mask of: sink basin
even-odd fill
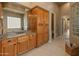
[[[14,32],[17,34],[21,34],[26,32]]]
[[[14,31],[14,33],[19,34],[25,33],[27,31],[24,30],[20,30],[22,31]]]

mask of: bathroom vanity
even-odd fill
[[[16,3],[0,3],[0,34],[1,32],[0,37],[0,56],[13,56],[20,55],[29,51],[32,49],[33,49],[42,45],[43,44],[47,43],[48,41],[48,33],[49,35],[48,30],[48,11],[45,11],[47,10],[40,8],[42,7],[38,7],[38,6],[33,8],[33,9],[26,8],[25,6],[22,6]],[[33,16],[30,16],[31,15]],[[34,16],[35,15],[37,16]]]
[[[4,38],[0,39],[0,55],[3,56],[14,56],[19,55],[25,53],[30,50],[36,47],[36,34],[32,32],[27,31],[29,32],[25,33],[18,34],[14,36],[10,37],[9,34],[6,38],[2,39]]]

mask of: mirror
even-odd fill
[[[72,34],[78,36],[79,36],[79,3],[77,3],[73,5],[72,8],[72,15],[71,17],[72,21]]]
[[[25,7],[20,5],[17,3],[11,3],[7,2],[9,3],[4,3],[3,6],[3,17],[4,21],[3,19],[4,26],[3,24],[4,29],[4,33],[6,33],[9,32],[7,33],[11,32],[15,32],[19,33],[20,32],[24,32],[28,30],[28,25],[27,12],[29,9]]]

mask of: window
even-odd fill
[[[7,19],[7,28],[21,28],[21,18],[14,17],[8,16]]]

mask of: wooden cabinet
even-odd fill
[[[25,35],[18,37],[18,54],[21,54],[26,52],[27,51],[28,51],[29,37],[28,35]]]
[[[36,47],[36,34],[30,34],[29,37],[29,50],[30,50]]]
[[[16,56],[17,54],[17,38],[13,38],[11,39],[7,40],[9,39],[5,40],[3,40],[2,43],[2,50],[3,56]]]
[[[2,40],[0,38],[0,56],[2,56]]]
[[[0,41],[0,56],[14,56],[19,55],[28,51],[36,47],[36,34],[34,33],[29,33],[31,34],[19,36],[14,38],[6,39]]]
[[[37,47],[47,42],[48,41],[49,33],[49,29],[48,31],[49,27],[49,20],[48,19],[49,15],[48,11],[38,6],[34,7],[36,8],[30,9],[32,10],[28,12],[29,14],[28,15],[32,15],[30,17],[28,16],[29,20],[29,25],[32,25],[30,27],[31,29],[29,30],[36,32],[37,34],[37,41],[36,39],[37,43]],[[34,16],[36,18],[33,19]],[[31,28],[35,28],[35,30],[33,29]],[[35,24],[34,22],[35,20]],[[31,17],[32,16],[32,19]],[[33,27],[33,25],[34,25],[34,26]]]
[[[28,35],[24,35],[17,37],[15,37],[8,39],[9,38],[1,40],[0,43],[0,56],[15,56],[19,54],[25,53],[27,51],[32,49],[36,47],[36,34],[32,34]],[[37,31],[37,33],[42,33],[43,28],[42,25],[43,23],[42,20],[43,22],[42,17],[40,21],[40,18],[38,18],[37,15],[32,15],[34,16],[29,16],[30,21],[29,24],[30,22],[29,27],[30,27],[29,30],[30,28],[33,32]],[[5,34],[6,32],[7,31],[3,30],[4,28],[4,24],[2,24],[6,22],[3,22],[3,10],[2,3],[0,3],[0,33],[1,33]],[[42,30],[38,30],[38,31],[36,30],[41,28]],[[39,27],[37,28],[36,24],[37,25],[38,24]],[[39,19],[37,23],[37,18]],[[42,15],[42,10],[41,13]],[[37,13],[38,14],[41,12]],[[40,23],[42,22],[42,24]],[[40,16],[41,16],[41,15],[40,14]],[[32,23],[33,23],[33,24],[32,25]]]

